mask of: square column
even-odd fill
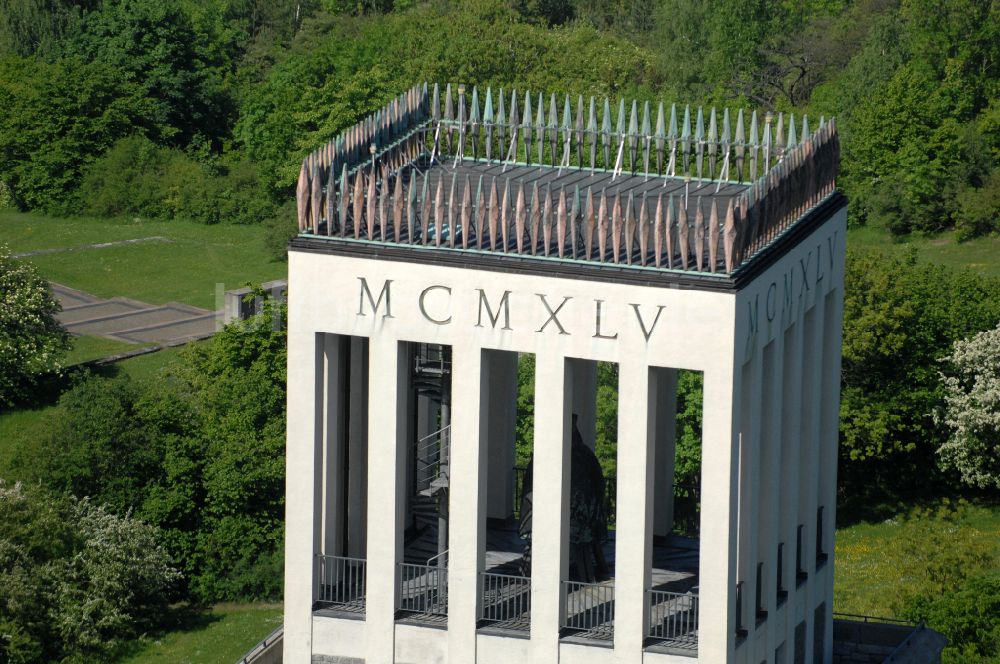
[[[655,436],[655,469],[653,509],[653,535],[666,537],[672,533],[674,518],[674,490],[675,478],[677,411],[677,389],[678,373],[677,369],[652,368],[650,378],[651,394],[655,393],[655,401],[650,409],[654,416]]]
[[[732,353],[716,366],[705,371],[704,377],[701,517],[700,521],[699,614],[703,617],[699,623],[698,650],[699,662],[728,662],[735,645],[735,613],[736,557],[737,538],[730,535],[737,532],[738,468],[738,434],[735,422],[734,404],[736,393]]]
[[[483,419],[489,422],[486,430],[489,477],[486,484],[487,498],[487,517],[505,520],[514,514],[514,465],[516,460],[515,447],[518,385],[518,355],[513,352],[490,352],[483,359],[482,370],[489,380],[488,387],[490,398],[484,400]]]
[[[322,531],[322,554],[334,556],[345,555],[344,522],[347,510],[345,503],[345,454],[347,446],[347,419],[345,411],[346,381],[348,372],[347,361],[347,349],[351,340],[340,335],[324,334],[319,336],[323,340],[325,397],[323,401],[325,412],[325,422],[323,454],[323,509],[321,521]]]
[[[533,473],[532,557],[531,590],[531,643],[533,664],[556,664],[559,660],[559,633],[565,608],[565,599],[562,583],[567,577],[568,559],[570,464],[570,414],[566,397],[569,388],[565,357],[552,352],[536,354],[535,423]]]
[[[477,347],[463,345],[452,347],[452,402],[449,495],[448,613],[448,656],[450,662],[476,662],[476,629],[479,615],[480,575],[485,559],[486,466],[487,418],[485,405],[489,403],[490,365],[488,354]]]
[[[285,636],[283,642],[283,661],[293,664],[310,664],[312,652],[312,601],[316,581],[314,556],[319,546],[319,518],[322,508],[319,488],[322,480],[323,382],[323,352],[320,335],[300,330],[293,317],[289,322],[286,467],[286,515],[284,608]]]
[[[617,493],[614,660],[621,663],[641,664],[643,656],[643,642],[648,626],[646,591],[649,587],[651,574],[652,531],[652,507],[649,499],[653,482],[656,450],[654,444],[657,396],[656,381],[649,380],[651,372],[641,357],[625,355],[619,367]]]
[[[577,414],[578,418],[577,422],[584,444],[594,451],[596,444],[596,412],[598,363],[594,361],[572,358],[566,358],[567,370],[570,374],[569,385],[571,404],[571,413]]]
[[[403,557],[406,452],[405,423],[407,400],[405,396],[409,366],[408,357],[396,340],[387,335],[374,337],[370,340],[369,373],[369,452],[374,462],[369,464],[367,476],[371,522],[367,530],[367,587],[366,606],[367,664],[394,664],[395,611],[397,598],[397,564]]]

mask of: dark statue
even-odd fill
[[[577,415],[573,414],[572,421],[571,473],[569,516],[569,546],[570,580],[593,582],[610,578],[610,571],[604,556],[602,547],[607,538],[607,515],[605,499],[605,480],[598,460],[592,450],[585,445],[577,424]],[[532,487],[533,459],[526,469],[523,484],[519,531],[520,536],[526,541],[523,559],[524,574],[530,575],[531,536],[532,532]]]

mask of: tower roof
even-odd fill
[[[766,254],[786,245],[824,209],[841,202],[834,189],[840,152],[835,121],[822,119],[813,133],[806,118],[748,111],[631,102],[603,100],[566,95],[484,91],[464,86],[415,86],[313,152],[302,162],[297,189],[298,237],[292,246],[440,260],[492,262],[512,259],[532,270],[607,272],[654,280],[667,276],[731,282]]]

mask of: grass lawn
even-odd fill
[[[72,338],[72,346],[63,363],[67,367],[92,360],[99,359],[125,353],[147,347],[145,344],[137,344],[100,337],[86,335]]]
[[[990,237],[978,238],[961,243],[956,242],[954,232],[946,232],[934,237],[924,237],[913,235],[895,239],[887,232],[877,228],[866,227],[848,230],[848,246],[882,249],[890,253],[899,255],[911,248],[915,250],[919,260],[942,264],[955,268],[966,268],[985,276],[1000,278],[1000,237]]]
[[[221,283],[225,290],[241,287],[248,281],[261,282],[286,277],[286,264],[271,261],[264,248],[262,226],[206,225],[180,221],[162,222],[119,219],[59,218],[5,211],[0,213],[0,242],[7,244],[14,254],[44,249],[76,249],[27,257],[47,279],[103,297],[122,296],[154,304],[178,301],[209,309],[216,309],[216,286]],[[159,236],[169,240],[87,249],[84,245]]]
[[[282,605],[268,604],[220,604],[208,611],[179,617],[176,624],[162,634],[143,638],[129,656],[118,660],[118,664],[151,664],[160,662],[174,664],[208,664],[227,663],[236,661],[273,630],[282,624]]]
[[[921,579],[904,578],[906,566],[902,560],[902,547],[906,537],[905,528],[898,519],[891,519],[881,523],[855,525],[837,530],[836,536],[835,565],[834,611],[838,612],[881,617],[896,617],[901,593],[908,584],[920,586]],[[961,542],[964,547],[971,542],[976,543],[994,559],[986,568],[1000,566],[1000,506],[973,507],[964,520],[955,525],[934,522],[938,537],[952,543]],[[978,570],[967,569],[972,574]],[[928,545],[928,553],[934,549]]]
[[[7,479],[18,479],[18,465],[21,459],[30,459],[35,457],[33,451],[38,450],[51,430],[52,418],[56,410],[55,401],[58,397],[56,393],[52,398],[52,403],[35,408],[0,412],[0,477]],[[162,368],[177,361],[181,347],[174,347],[128,359],[99,369],[99,374],[110,376],[122,373],[130,375],[135,381],[150,382]],[[127,344],[132,349],[135,345]]]

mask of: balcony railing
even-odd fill
[[[563,585],[566,593],[566,611],[563,626],[567,634],[589,639],[613,641],[615,600],[613,585],[593,584],[568,581],[564,581]]]
[[[526,632],[530,631],[530,608],[531,590],[529,577],[489,573],[483,572],[482,577],[483,586],[482,595],[482,612],[481,625],[510,630]]]
[[[699,615],[699,596],[693,593],[679,593],[650,590],[647,594],[649,605],[649,623],[647,635],[652,644],[660,644],[673,648],[696,652]]]
[[[397,604],[397,610],[406,617],[417,619],[427,619],[438,623],[447,618],[448,593],[447,588],[447,566],[400,563],[398,567],[399,579],[399,598]]]
[[[314,600],[319,608],[332,608],[353,613],[364,614],[366,597],[366,561],[362,559],[317,554],[315,558],[317,569],[317,585]]]

